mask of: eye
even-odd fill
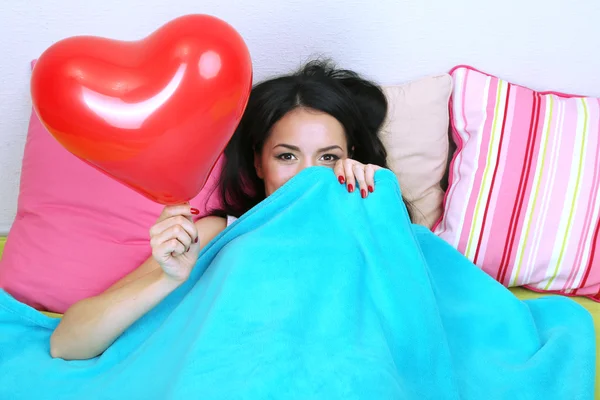
[[[277,159],[279,159],[285,161],[291,161],[297,158],[291,153],[283,153],[279,155],[278,154]]]
[[[326,162],[334,162],[338,160],[340,158],[336,155],[332,154],[326,154],[322,156],[321,159]]]

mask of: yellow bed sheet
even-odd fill
[[[596,341],[597,345],[596,350],[596,380],[595,397],[593,398],[600,400],[600,388],[598,384],[600,380],[599,378],[600,372],[600,303],[584,298],[574,298],[574,300],[586,308],[591,314],[593,318],[596,332]],[[520,288],[510,288],[511,292],[517,297],[523,300],[537,298],[542,296],[546,296],[549,294],[543,294]],[[0,237],[0,258],[1,258],[6,238]],[[58,318],[62,315],[51,313],[43,313],[49,316]]]

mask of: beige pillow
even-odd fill
[[[404,196],[413,206],[414,222],[431,228],[441,216],[444,193],[440,184],[446,171],[449,152],[448,128],[449,124],[449,100],[452,88],[452,78],[447,74],[423,78],[406,84],[385,86],[383,88],[389,103],[388,115],[381,132],[380,136],[387,150],[389,167],[396,174]]]

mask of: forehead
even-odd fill
[[[342,146],[346,144],[346,137],[344,129],[340,122],[330,115],[322,112],[310,109],[299,107],[289,112],[274,125],[267,141],[267,142],[277,146],[277,142],[284,142],[301,146],[321,146],[338,145]]]

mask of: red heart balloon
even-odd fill
[[[89,36],[76,36],[58,42],[47,49],[39,58],[32,73],[31,90],[34,109],[48,130],[67,150],[86,162],[151,199],[162,204],[175,204],[190,200],[200,192],[215,164],[238,124],[247,104],[252,82],[251,59],[246,45],[240,35],[227,23],[209,15],[187,15],[169,22],[142,40],[128,42]]]

